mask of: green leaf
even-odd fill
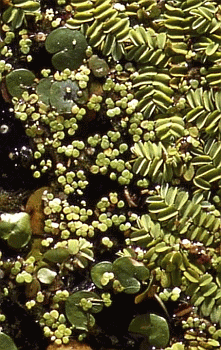
[[[68,297],[65,303],[65,311],[67,318],[72,325],[77,329],[81,330],[88,331],[88,327],[90,326],[90,318],[93,317],[90,313],[96,313],[100,312],[103,308],[103,301],[96,293],[88,291],[79,291],[72,294]],[[92,302],[92,307],[88,310],[91,312],[85,312],[80,305],[80,303],[83,298]]]
[[[217,43],[212,42],[212,43],[207,46],[205,53],[207,56],[211,56],[212,55],[216,52],[219,47],[219,44]]]
[[[194,167],[191,163],[187,165],[186,166],[184,169],[184,171],[183,176],[186,181],[191,181],[194,176],[195,170],[194,172]]]
[[[94,75],[94,76],[99,78],[104,77],[108,74],[109,70],[109,67],[107,63],[104,59],[100,59],[97,55],[94,55],[89,59],[88,64],[89,62],[89,67],[92,71]]]
[[[211,295],[216,291],[218,287],[216,283],[212,282],[210,284],[202,287],[201,292],[202,290],[202,295],[205,297],[207,297]]]
[[[52,77],[49,76],[49,77],[41,79],[36,87],[36,91],[38,95],[39,99],[39,101],[43,102],[44,104],[49,105],[50,94],[50,90],[52,83]]]
[[[210,316],[210,315],[215,304],[215,299],[211,298],[206,298],[203,302],[200,308],[200,310],[203,314],[203,315],[207,317]]]
[[[184,345],[180,343],[176,343],[172,345],[171,350],[185,350]]]
[[[105,288],[104,287],[101,282],[102,277],[105,272],[113,272],[113,267],[112,263],[107,261],[103,261],[93,266],[91,270],[91,277],[93,282],[97,287],[103,289],[101,288]]]
[[[49,53],[54,54],[52,58],[52,63],[55,68],[62,71],[66,68],[73,70],[77,69],[82,63],[85,57],[85,53],[87,45],[86,39],[82,33],[78,31],[74,31],[70,29],[66,28],[61,28],[61,27],[52,31],[48,36],[45,42],[45,48]]]
[[[72,304],[69,299],[69,301],[66,301],[65,306],[66,314],[67,318],[72,325],[77,329],[79,330],[88,331],[88,318],[87,314],[80,309],[77,305],[72,305]]]
[[[212,311],[210,315],[211,322],[216,323],[218,323],[220,321],[221,309],[221,305],[217,306],[215,305],[212,310]]]
[[[2,20],[6,23],[10,23],[14,18],[17,13],[17,9],[16,9],[12,6],[11,6],[7,8],[4,12],[2,16]]]
[[[73,49],[73,41],[75,36],[74,33],[76,32],[67,28],[58,28],[54,30],[47,36],[47,38],[45,42],[45,47],[48,52],[52,54],[59,52],[65,49],[68,50]]]
[[[131,322],[127,331],[139,334],[144,336],[147,337],[149,344],[153,346],[160,347],[165,347],[168,345],[170,333],[169,335],[169,329],[168,324],[165,318],[162,317],[155,314],[142,314],[144,315],[139,315],[134,318]]]
[[[25,1],[21,3],[16,4],[15,7],[18,7],[26,11],[27,12],[35,12],[40,10],[40,3],[37,1],[27,0],[29,1]]]
[[[139,262],[136,266],[135,264],[135,270],[134,277],[138,279],[140,281],[146,281],[149,277],[150,274],[148,269],[142,264],[139,265]]]
[[[79,252],[79,241],[76,239],[69,239],[68,242],[68,249],[70,254],[75,255]]]
[[[88,93],[87,89],[84,89],[80,98],[78,95],[78,91],[79,93],[80,89],[76,81],[73,82],[70,78],[65,81],[57,81],[53,83],[52,84],[50,90],[50,104],[60,113],[71,113],[71,110],[75,102],[82,103],[82,102],[86,102],[88,98]]]
[[[18,350],[17,346],[16,346],[11,337],[6,334],[2,332],[0,332],[0,350]]]
[[[12,232],[7,240],[8,245],[12,248],[15,249],[19,249],[24,247],[25,246],[26,246],[30,239],[30,234],[29,234],[25,232],[17,231],[19,232]]]
[[[21,68],[12,71],[6,75],[6,85],[7,89],[10,94],[11,95],[20,98],[23,92],[32,86],[33,82],[34,82],[35,76],[32,72],[26,69]]]
[[[124,288],[124,292],[128,294],[134,294],[140,291],[140,284],[139,280],[146,280],[149,276],[149,270],[145,267],[144,267],[143,263],[140,263],[133,259],[128,257],[120,257],[113,262],[113,271],[116,278]]]
[[[9,246],[15,249],[19,249],[24,247],[29,241],[31,237],[31,232],[30,215],[24,212],[20,212],[20,213],[11,214],[7,213],[5,213],[1,215],[0,227],[0,237],[6,240]]]
[[[131,277],[134,275],[135,271],[134,265],[132,263],[131,258],[125,257],[120,257],[115,260],[113,264],[113,269],[117,276],[122,275],[120,274],[125,274]]]
[[[197,277],[197,273],[193,272],[195,271],[189,270],[191,272],[185,271],[184,270],[184,275],[189,281],[194,283],[198,283],[199,279]]]
[[[67,248],[54,248],[56,249],[51,249],[45,252],[43,256],[44,258],[45,259],[51,262],[56,263],[61,263],[65,260],[70,256],[70,253]]]
[[[43,267],[45,268],[40,268],[37,273],[37,277],[40,282],[46,284],[51,284],[54,280],[57,274],[55,271],[53,271],[50,269]]]
[[[210,274],[206,273],[205,275],[201,276],[200,280],[199,281],[199,286],[202,286],[200,287],[210,284],[212,282],[213,278]]]

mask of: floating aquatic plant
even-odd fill
[[[20,1],[15,0],[11,1],[9,5],[10,5],[3,13],[2,18],[5,23],[9,24],[12,30],[21,27],[24,21],[26,23],[27,18],[25,17],[30,16],[36,16],[40,11],[40,1],[38,0],[24,0]]]
[[[67,299],[65,303],[65,307],[66,315],[71,324],[77,329],[83,331],[88,331],[88,329],[93,327],[95,320],[92,314],[95,314],[101,311],[103,307],[103,302],[101,298],[96,293],[82,290],[74,293],[70,295]]]
[[[167,346],[169,339],[169,329],[167,321],[164,318],[154,314],[142,314],[144,315],[139,315],[134,318],[131,322],[129,326],[129,331],[143,336],[147,338],[148,339],[143,340],[143,343],[147,345],[149,344],[153,346],[166,348],[164,347]]]
[[[53,54],[52,59],[52,65],[57,69],[61,71],[67,68],[73,70],[78,68],[82,63],[85,56],[85,52],[87,47],[87,43],[85,38],[81,32],[72,30],[67,28],[57,28],[49,34],[45,42],[45,48],[49,53]]]
[[[13,248],[18,249],[19,249],[25,246],[29,241],[31,237],[31,232],[32,234],[30,223],[30,218],[29,214],[22,212],[18,213],[12,214],[7,213],[1,214],[0,219],[1,217],[0,226],[0,235],[2,239],[7,240],[8,245]]]
[[[26,69],[21,68],[11,71],[6,77],[6,84],[8,92],[13,96],[17,97],[21,97],[22,93],[30,87],[31,87],[35,78],[35,75],[30,71]]]

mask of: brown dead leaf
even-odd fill
[[[80,342],[74,341],[75,340],[71,341],[67,344],[63,344],[59,346],[55,345],[57,344],[52,344],[48,346],[47,350],[91,350],[93,349],[89,346]]]
[[[42,195],[44,191],[50,189],[47,187],[41,187],[32,194],[31,195],[28,200],[26,206],[26,212],[30,215],[31,219],[31,223],[32,233],[34,235],[43,235],[44,231],[44,219],[45,217],[43,212],[43,208]]]

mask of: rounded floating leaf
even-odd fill
[[[88,318],[86,313],[82,311],[77,305],[71,306],[71,303],[68,303],[68,305],[66,301],[66,308],[65,306],[66,311],[66,315],[70,323],[77,329],[85,331],[88,331]]]
[[[140,290],[140,283],[136,278],[132,277],[130,277],[129,279],[127,274],[121,274],[118,279],[120,282],[120,283],[124,288],[124,290],[123,291],[128,294],[135,294],[139,292]]]
[[[52,65],[53,65],[55,69],[62,71],[67,68],[74,70],[78,68],[83,61],[83,59],[82,58],[80,65],[77,60],[77,59],[74,54],[74,50],[72,49],[67,50],[69,51],[61,51],[53,55],[52,60]]]
[[[76,292],[69,296],[67,300],[66,301],[66,306],[69,311],[69,309],[70,306],[79,306],[81,299],[86,299],[91,301],[93,305],[92,306],[90,310],[91,313],[96,313],[100,312],[103,308],[103,300],[94,292],[88,291],[82,290],[84,291],[80,291]]]
[[[67,248],[54,248],[56,249],[51,249],[45,252],[44,255],[44,259],[45,259],[51,262],[56,263],[61,263],[65,260],[70,256],[70,254]]]
[[[81,90],[76,82],[69,79],[65,81],[57,81],[53,83],[50,89],[50,102],[53,107],[56,108],[57,112],[62,113],[70,113],[73,105],[76,103],[74,102],[80,102],[83,97],[83,96],[78,97],[78,92]],[[85,96],[87,101],[87,97],[84,91],[84,95]]]
[[[56,108],[56,110],[60,113],[70,113],[71,109],[74,104],[74,99],[77,99],[77,92],[79,91],[79,87],[77,83],[73,82],[69,79],[68,80],[59,82],[54,82],[51,87],[50,92],[50,102],[52,106]]]
[[[35,77],[35,75],[30,71],[26,69],[20,68],[22,69],[17,69],[12,71],[6,75],[6,83],[7,89],[10,94],[11,95],[19,98],[25,90],[26,90],[31,87],[34,81]]]
[[[15,223],[10,221],[12,214],[3,214],[1,215],[0,228],[0,237],[4,239],[6,239],[9,237],[9,233],[10,235],[12,229],[14,229],[15,225]]]
[[[19,249],[23,247],[28,243],[30,239],[30,235],[25,233],[26,232],[19,232],[15,233],[11,233],[7,241],[9,246],[14,249]]]
[[[17,347],[13,341],[11,337],[2,332],[0,332],[0,350],[17,350]]]
[[[44,268],[39,269],[37,273],[37,277],[40,282],[46,284],[51,284],[54,280],[57,274],[55,271],[53,271],[50,269],[44,267]]]
[[[46,50],[50,53],[54,54],[52,58],[52,63],[55,69],[62,70],[66,68],[73,70],[77,69],[82,63],[85,56],[85,52],[87,47],[87,43],[85,37],[81,32],[72,30],[67,28],[57,28],[49,34],[45,42]]]
[[[81,330],[88,331],[88,328],[93,320],[93,316],[90,313],[96,313],[101,311],[103,307],[103,302],[97,294],[93,292],[87,291],[79,291],[75,293],[74,293],[68,297],[65,303],[65,312],[68,319],[71,324],[77,329]],[[81,306],[80,307],[80,303],[82,299],[85,299],[91,302],[92,302],[92,307],[88,310],[91,312],[85,312]]]
[[[131,258],[127,257],[120,257],[115,260],[113,264],[114,272],[118,275],[116,276],[123,274],[127,274],[127,275],[132,277],[133,276],[135,272],[135,268],[133,264],[132,263]]]
[[[142,314],[144,315],[139,315],[134,318],[131,322],[128,329],[130,333],[131,332],[136,333],[144,336],[148,338],[148,341],[150,345],[157,347],[162,347],[162,348],[166,347],[169,341],[169,335],[170,337],[168,324],[165,318],[162,317],[155,314]]]
[[[72,30],[67,28],[58,28],[54,30],[47,36],[45,43],[45,47],[48,52],[52,54],[59,52],[66,49],[66,50],[73,49],[73,41],[75,37],[74,33],[76,32]]]
[[[113,272],[113,267],[112,263],[107,261],[103,261],[93,266],[91,270],[91,277],[93,282],[97,287],[102,289],[104,287],[102,283],[101,283],[103,275],[106,272]]]
[[[39,101],[43,102],[44,104],[49,105],[50,94],[50,90],[52,83],[52,77],[48,77],[46,78],[42,78],[39,82],[39,83],[36,88],[36,91],[38,95],[39,99]]]
[[[143,271],[136,271],[136,261],[130,258],[126,257],[121,257],[117,259],[116,259],[113,264],[113,270],[116,277],[124,288],[124,292],[128,294],[134,294],[140,291],[140,283],[137,278],[136,273],[139,277],[139,274],[143,276]],[[148,272],[148,277],[149,275],[149,270]]]
[[[149,277],[149,271],[142,263],[140,264],[136,262],[137,264],[137,266],[135,266],[135,272],[134,277],[141,281],[144,281],[148,279]]]
[[[109,66],[108,65],[104,59],[100,59],[97,55],[93,55],[89,60],[89,67],[92,71],[94,75],[94,76],[99,78],[104,77],[108,74],[109,70]]]

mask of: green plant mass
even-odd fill
[[[0,279],[0,350],[38,350],[69,349],[76,345],[76,349],[127,350],[212,350],[221,349],[221,77],[221,6],[218,0],[139,0],[135,1],[93,0],[2,0],[0,24]]]

